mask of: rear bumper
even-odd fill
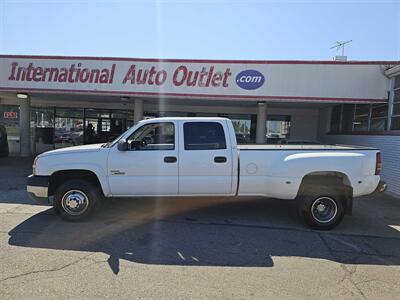
[[[38,176],[30,175],[27,179],[27,191],[29,196],[34,200],[40,204],[47,205],[49,204],[48,192],[49,180],[49,176]]]
[[[387,187],[387,186],[386,182],[382,181],[380,181],[377,187],[374,192],[375,193],[382,193],[386,191]]]

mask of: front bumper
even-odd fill
[[[29,196],[34,200],[40,204],[46,205],[50,204],[48,196],[49,178],[49,176],[41,176],[29,175],[27,179],[27,191]]]

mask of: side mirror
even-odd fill
[[[132,141],[131,144],[131,148],[132,150],[136,150],[141,149],[141,148],[143,145],[141,141]]]
[[[124,139],[122,139],[118,141],[117,148],[120,151],[127,151],[128,149],[128,142]]]

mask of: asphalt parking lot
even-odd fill
[[[323,299],[400,299],[400,200],[389,196],[367,197],[355,200],[354,215],[346,218],[338,228],[329,232],[320,232],[307,229],[297,217],[294,205],[288,202],[265,199],[244,199],[212,198],[130,199],[116,200],[100,209],[90,221],[79,223],[62,222],[50,207],[37,206],[26,197],[24,177],[30,173],[30,160],[14,159],[0,159],[0,299],[84,298],[159,299],[198,299],[211,298],[234,299]]]

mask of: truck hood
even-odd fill
[[[86,152],[84,153],[91,152],[96,152],[100,150],[102,144],[92,144],[88,145],[85,145],[69,147],[59,149],[50,151],[44,153],[39,155],[39,157],[42,157],[50,155],[64,154],[75,153]]]

